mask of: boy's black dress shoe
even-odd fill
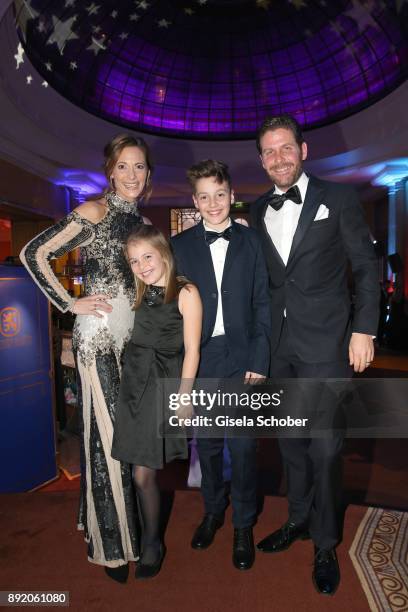
[[[160,553],[159,557],[155,563],[151,564],[144,564],[141,562],[136,565],[135,578],[140,580],[152,578],[160,572],[161,568],[166,552],[166,548],[164,544],[160,544]]]
[[[312,576],[314,585],[318,593],[326,595],[334,595],[340,583],[340,572],[338,563],[336,553],[334,548],[329,550],[319,549],[315,545],[315,551],[314,568]]]
[[[111,578],[116,581],[120,583],[126,583],[128,577],[129,571],[129,563],[113,568],[111,567],[105,566],[105,573]]]
[[[280,528],[262,540],[257,544],[257,548],[261,551],[267,553],[271,553],[280,552],[289,548],[293,542],[299,539],[305,540],[310,538],[307,527],[306,525],[297,525],[287,522]]]
[[[223,518],[220,518],[215,515],[211,514],[206,514],[202,522],[198,527],[195,532],[191,542],[191,548],[201,550],[208,548],[212,543],[214,539],[216,531],[222,526],[224,522]]]
[[[252,527],[245,528],[234,528],[233,553],[233,565],[240,570],[247,570],[251,568],[255,559],[255,552]]]

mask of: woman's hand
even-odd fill
[[[79,315],[92,315],[99,318],[103,318],[105,312],[109,314],[112,310],[112,306],[107,302],[107,296],[103,294],[94,294],[96,295],[87,296],[82,298],[78,298],[75,302],[72,308],[72,313]]]
[[[191,403],[189,403],[185,405],[184,403],[180,403],[175,413],[178,418],[180,426],[184,427],[184,420],[187,419],[191,419],[194,415],[194,411],[192,406]]]

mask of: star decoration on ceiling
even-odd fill
[[[96,3],[91,3],[91,5],[87,7],[86,6],[86,10],[90,16],[98,13],[100,6],[95,4]]]
[[[99,33],[101,29],[101,26],[97,25],[99,26],[92,26],[92,31],[95,33]]]
[[[41,85],[45,88],[49,87],[48,86],[48,82],[47,82],[44,80]]]
[[[341,24],[335,21],[329,21],[330,29],[337,33],[339,37],[343,38],[344,34],[344,30]]]
[[[202,6],[206,4],[207,2],[207,0],[197,0],[199,5]]]
[[[52,64],[50,62],[46,62],[48,63],[45,63],[45,68],[46,66],[47,71],[52,71]]]
[[[140,9],[148,10],[146,9],[149,7],[149,3],[148,3],[144,0],[143,0],[139,2],[138,1],[137,6]]]
[[[24,57],[23,59],[24,51],[24,50],[21,43],[19,43],[17,48],[17,52],[14,56],[14,58],[16,61],[17,62],[16,69],[19,69],[20,65],[20,64],[24,63]]]
[[[17,18],[17,23],[19,26],[23,35],[24,40],[26,40],[27,29],[27,25],[28,21],[35,19],[39,16],[40,13],[33,9],[29,0],[16,0],[14,4]]]
[[[165,19],[162,19],[157,22],[159,27],[162,28],[168,28],[171,24],[171,22]]]
[[[72,70],[76,70],[77,68],[77,62],[73,61],[71,61],[70,64],[70,69]]]
[[[37,27],[37,31],[41,33],[45,32],[46,28],[45,23],[44,21],[40,20]]]
[[[138,14],[134,13],[130,15],[130,21],[136,21],[141,17]]]
[[[77,0],[65,0],[65,8],[73,7],[75,5],[75,1]]]
[[[190,15],[188,16],[192,16],[194,14],[194,10],[192,8],[188,7],[187,6],[184,10],[185,14]]]
[[[118,11],[116,10],[115,10],[111,12],[110,16],[115,19],[118,15]]]
[[[61,21],[54,16],[53,17],[53,22],[54,30],[47,42],[47,44],[51,44],[56,43],[62,56],[66,44],[69,40],[73,40],[80,37],[72,30],[72,26],[76,19],[76,14],[74,16],[68,19],[64,22]]]
[[[126,32],[122,32],[119,36],[120,39],[123,40],[127,39],[129,34]]]
[[[29,75],[26,77],[26,81],[27,85],[31,85],[33,79],[32,75]]]
[[[299,10],[306,6],[306,4],[305,0],[289,0],[290,3],[298,10]]]
[[[356,23],[359,33],[363,33],[365,29],[370,26],[378,30],[378,25],[372,16],[370,11],[371,11],[374,3],[370,2],[366,5],[362,4],[359,0],[351,0],[353,6],[349,9],[343,13],[343,15],[352,19]]]
[[[94,52],[95,56],[101,51],[105,51],[107,47],[103,44],[102,40],[98,40],[94,37],[93,36],[91,37],[92,43],[87,48],[87,50]]]
[[[256,0],[256,6],[265,10],[268,10],[271,2],[271,0]]]

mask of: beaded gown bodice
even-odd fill
[[[75,302],[54,274],[49,262],[80,246],[84,264],[84,289],[85,296],[100,293],[107,295],[113,310],[99,318],[93,315],[77,315],[73,332],[73,345],[81,361],[87,366],[94,359],[98,351],[103,354],[113,350],[119,360],[125,342],[129,338],[133,325],[134,314],[132,307],[135,297],[135,286],[133,276],[125,257],[123,248],[128,234],[143,221],[136,205],[126,201],[113,193],[107,193],[106,198],[107,212],[101,221],[95,224],[86,219],[74,210],[60,221],[37,236],[25,247],[20,256],[36,282],[54,305],[64,312],[71,309]]]
[[[84,283],[86,295],[100,293],[106,294],[110,297],[117,297],[121,290],[126,295],[132,304],[134,300],[135,290],[134,278],[124,254],[123,246],[127,236],[134,227],[140,224],[142,220],[136,206],[123,200],[111,192],[106,198],[108,206],[107,215],[92,228],[93,238],[91,242],[81,248],[84,264]]]
[[[84,261],[84,282],[86,295],[101,293],[109,296],[108,302],[113,307],[112,312],[103,314],[102,319],[91,316],[77,316],[74,328],[73,343],[79,357],[85,365],[91,362],[96,356],[114,350],[119,361],[125,344],[130,336],[134,319],[134,312],[132,308],[135,298],[135,285],[133,276],[124,254],[124,244],[129,233],[143,221],[134,204],[126,202],[114,194],[107,194],[108,211],[102,221],[93,227],[93,240],[81,248]]]

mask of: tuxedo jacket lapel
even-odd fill
[[[259,213],[258,223],[257,227],[263,230],[261,233],[263,235],[271,253],[278,261],[284,268],[285,264],[280,255],[274,244],[272,239],[268,232],[265,221],[265,217],[268,207],[268,198],[266,198],[259,208],[258,215]],[[274,189],[268,195],[272,195]]]
[[[223,284],[228,275],[232,264],[236,258],[240,251],[242,240],[241,228],[238,224],[232,221],[233,230],[231,236],[228,247],[225,260],[223,274],[222,282]]]
[[[201,269],[201,273],[208,283],[209,288],[210,287],[216,292],[216,279],[211,254],[210,250],[205,240],[203,223],[202,221],[195,226],[195,255],[197,258],[197,264]]]
[[[323,199],[324,188],[316,178],[310,176],[305,199],[294,236],[287,264],[287,268],[292,261],[301,242],[313,221],[319,207]]]

